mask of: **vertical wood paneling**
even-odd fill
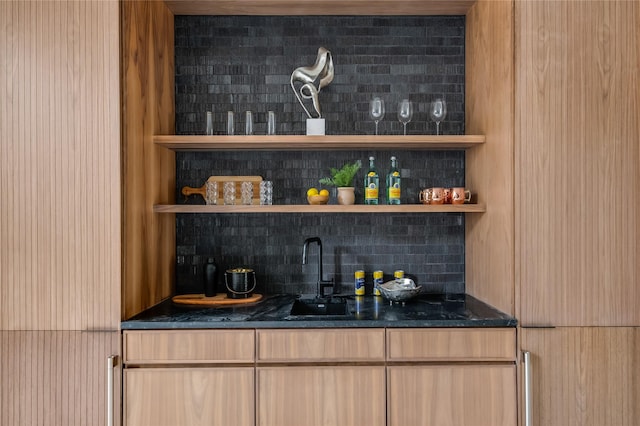
[[[518,232],[517,259],[521,297],[519,318],[523,325],[552,324],[558,326],[604,326],[639,325],[640,269],[638,242],[640,238],[640,28],[640,2],[610,1],[572,2],[556,1],[552,2],[516,2],[517,32],[517,128]]]
[[[154,134],[175,134],[174,93],[174,50],[173,15],[162,2],[152,1],[122,2],[122,25],[123,143],[124,214],[123,227],[123,319],[128,318],[170,296],[173,282],[175,257],[175,216],[153,214],[153,204],[173,202],[175,191],[175,157],[172,151],[154,146],[152,138]]]
[[[466,164],[466,184],[487,206],[487,212],[481,215],[467,215],[465,219],[466,229],[466,291],[502,310],[513,315],[515,310],[514,281],[514,175],[513,164],[514,142],[513,138],[514,126],[513,114],[514,108],[513,92],[514,84],[513,48],[513,3],[509,1],[489,1],[479,0],[470,10],[467,15],[466,44],[466,76],[465,129],[468,134],[486,134],[486,143],[482,146],[467,151]]]
[[[552,329],[522,329],[521,342],[523,349],[531,352],[533,401],[532,402],[533,426],[555,426],[578,425],[582,426],[623,425],[637,425],[640,418],[640,374],[637,369],[640,364],[640,327],[567,327]]]
[[[98,426],[106,424],[106,368],[108,355],[119,353],[119,332],[37,331],[0,331],[0,351],[1,355],[0,370],[0,424],[10,426],[28,425],[77,426]],[[117,367],[115,374],[115,410],[114,419],[119,419],[119,372]]]
[[[0,1],[0,210],[0,330],[55,330],[117,329],[120,317],[120,154],[118,1],[95,2]]]

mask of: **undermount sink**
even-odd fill
[[[295,300],[292,306],[290,314],[293,316],[305,316],[309,315],[318,316],[323,316],[348,315],[349,311],[347,302],[345,299],[337,298],[330,298],[326,299],[322,298],[316,298],[312,299],[299,299]]]

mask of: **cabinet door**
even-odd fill
[[[522,329],[521,348],[531,353],[531,366],[532,418],[534,426],[590,426],[637,425],[640,418],[640,374],[637,369],[640,364],[640,327],[580,327],[576,328],[537,329]]]
[[[107,357],[117,354],[119,349],[119,332],[41,331],[0,331],[0,421],[0,425],[15,426],[24,425],[107,426]],[[115,425],[119,425],[120,411],[120,370],[117,366],[112,372],[114,376],[113,399],[114,409],[112,413]]]
[[[516,365],[439,365],[423,366],[388,366],[388,426],[513,426],[517,423],[516,404]]]
[[[516,198],[518,247],[516,253],[516,263],[521,283],[521,311],[518,315],[521,325],[586,326],[640,326],[640,311],[636,306],[640,296],[640,214],[640,95],[638,76],[640,57],[640,3],[636,1],[543,2],[517,1],[515,5],[517,26],[517,66],[516,105],[517,131],[516,181],[520,183]]]
[[[325,366],[319,367],[301,366],[299,367],[258,367],[257,372],[257,425],[262,426],[379,426],[385,425],[385,375],[383,366]]]
[[[124,375],[124,425],[129,426],[250,426],[254,424],[255,411],[254,398],[254,369],[250,367],[225,367],[221,368],[152,368],[126,369]]]

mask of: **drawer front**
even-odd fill
[[[191,330],[139,331],[123,332],[124,363],[157,364],[186,363],[246,363],[255,361],[255,330]]]
[[[394,361],[516,361],[516,338],[515,329],[507,328],[475,329],[466,329],[444,328],[442,329],[387,329],[387,361]]]
[[[257,352],[257,361],[268,362],[339,362],[384,361],[384,329],[288,329],[286,330],[257,330],[258,347]]]

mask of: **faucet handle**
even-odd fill
[[[325,289],[327,288],[331,288],[331,292],[328,294],[330,295],[334,293],[334,289],[335,283],[334,278],[332,278],[328,281],[322,280],[319,283],[319,296],[324,298],[325,294]]]

